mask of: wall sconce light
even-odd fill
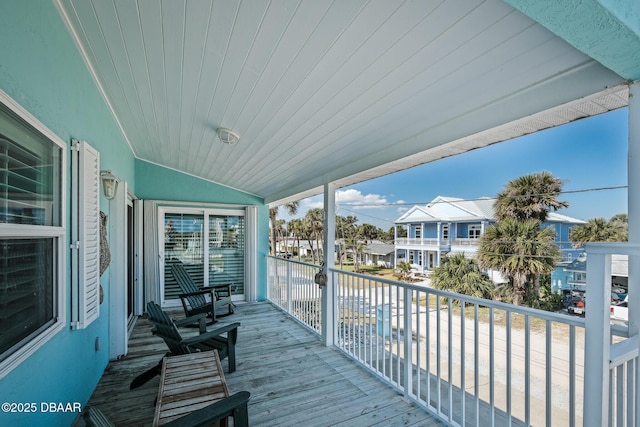
[[[217,135],[218,137],[223,143],[231,145],[237,143],[240,137],[240,135],[239,134],[230,129],[224,128],[218,128],[217,131]]]
[[[111,170],[101,170],[101,178],[103,186],[103,191],[105,196],[108,200],[112,200],[115,197],[117,190],[119,179],[113,175],[112,176]]]

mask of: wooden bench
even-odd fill
[[[153,426],[165,425],[174,421],[182,425],[189,425],[188,419],[210,418],[214,416],[221,420],[221,425],[226,425],[228,415],[234,417],[234,426],[248,426],[247,403],[249,396],[249,392],[240,392],[230,397],[217,350],[165,357],[163,364]],[[229,405],[211,405],[224,399]]]

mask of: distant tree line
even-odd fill
[[[308,210],[303,218],[294,218],[288,222],[277,218],[279,207],[270,208],[270,218],[271,228],[270,237],[271,255],[277,255],[279,241],[284,241],[286,248],[290,240],[297,249],[296,253],[300,256],[300,248],[301,242],[307,242],[311,250],[312,262],[317,263],[321,262],[322,256],[324,217],[324,211],[321,207]],[[393,242],[395,235],[395,230],[393,226],[386,231],[369,223],[358,224],[358,218],[352,215],[346,216],[336,215],[336,232],[335,237],[340,243],[338,258],[341,266],[350,254],[355,267],[357,270],[359,257],[371,241],[376,240],[387,242]],[[296,215],[298,208],[298,202],[282,205],[290,215]],[[406,237],[406,229],[398,226],[398,237]]]

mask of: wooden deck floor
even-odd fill
[[[239,304],[236,313],[222,321],[241,321],[237,346],[237,371],[228,375],[226,359],[222,363],[230,393],[246,390],[252,394],[249,403],[249,418],[251,426],[368,426],[380,424],[386,426],[434,426],[442,423],[405,400],[400,395],[336,350],[324,346],[317,337],[268,303]],[[166,350],[164,342],[150,333],[150,324],[143,318],[139,318],[130,340],[129,354],[125,358],[110,363],[88,404],[97,406],[118,426],[151,426],[159,381],[158,376],[136,390],[130,391],[129,384],[135,376],[157,363]]]

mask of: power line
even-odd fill
[[[451,201],[445,200],[439,200],[441,201],[415,202],[401,202],[379,203],[354,203],[336,202],[337,206],[368,207],[382,207],[403,206],[424,205],[432,203],[438,204],[439,203],[451,203]],[[600,191],[606,191],[623,189],[627,189],[629,185],[625,185],[621,186],[596,187],[586,189],[570,190],[562,191],[556,194],[564,195],[562,194],[571,194]],[[496,200],[498,197],[490,197],[482,197],[466,199],[460,199],[456,198],[454,202],[468,202],[477,201]],[[535,194],[520,195],[516,197],[526,197],[539,196],[554,195],[557,193],[539,193]],[[517,196],[508,196],[514,198]]]

